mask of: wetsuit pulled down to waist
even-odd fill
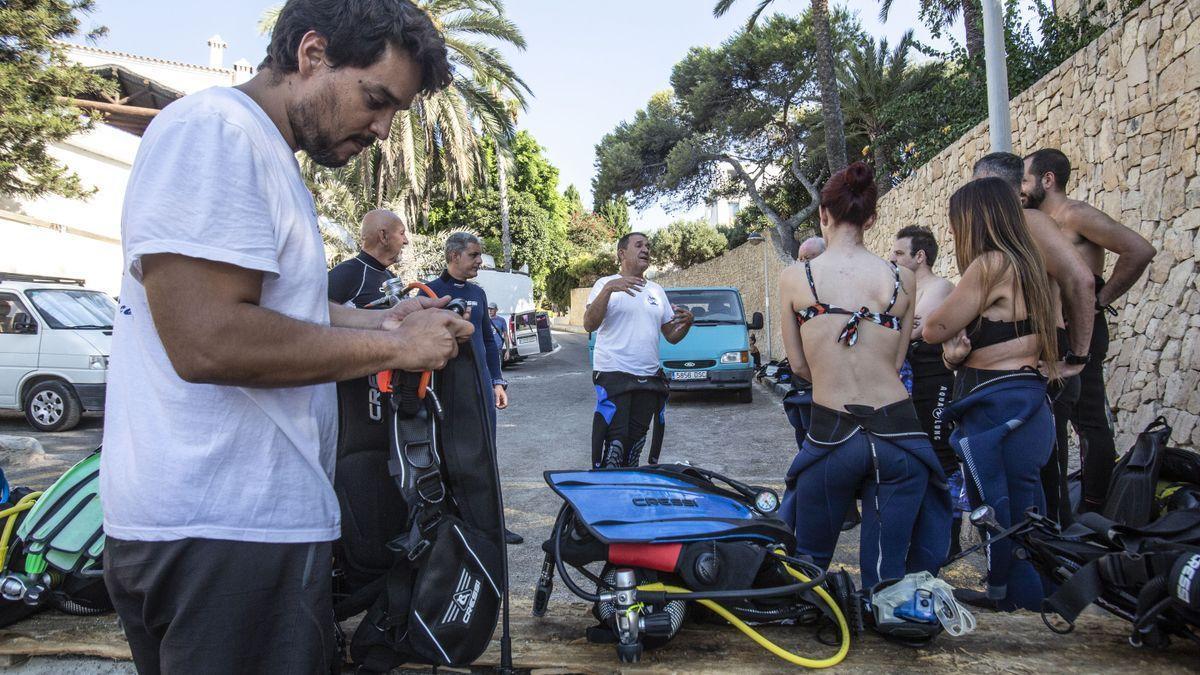
[[[912,571],[927,570],[933,573],[944,560],[950,542],[945,524],[951,511],[943,472],[916,417],[911,401],[905,400],[876,409],[865,406],[847,406],[852,411],[837,411],[813,403],[809,431],[788,471],[781,515],[794,528],[797,538],[796,553],[810,555],[820,567],[828,567],[835,549],[845,514],[861,489],[863,504],[860,551],[863,586],[871,586],[883,579],[899,578]]]
[[[665,411],[669,390],[666,380],[661,372],[650,376],[611,371],[594,371],[593,379],[597,400],[593,421],[592,444],[592,468],[637,466],[652,422],[656,416],[658,422],[651,448],[651,460],[655,461],[665,422]]]
[[[1006,528],[1024,519],[1026,510],[1032,506],[1045,513],[1045,500],[1040,479],[1041,469],[1050,458],[1054,442],[1054,425],[1046,393],[1046,381],[1035,370],[993,371],[965,368],[957,372],[955,401],[944,411],[947,420],[956,422],[950,441],[962,460],[969,478],[968,489],[974,507],[983,504],[991,506],[1001,527]],[[1018,558],[1017,548],[1010,538],[990,544],[988,554],[988,595],[1002,607],[1038,610],[1044,595],[1042,580],[1030,562]]]
[[[907,358],[912,370],[912,396],[919,420],[946,474],[950,475],[958,469],[958,461],[949,443],[950,430],[948,425],[935,412],[950,404],[955,374],[946,368],[942,361],[943,349],[940,344],[931,344],[916,339],[910,345]]]

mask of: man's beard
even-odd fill
[[[322,127],[321,118],[336,119],[336,106],[330,92],[324,92],[311,99],[299,102],[289,107],[288,113],[297,147],[306,153],[313,162],[326,168],[338,168],[344,166],[354,155],[339,156],[337,152],[338,146],[348,140],[355,140],[365,148],[375,141],[374,137],[366,135],[351,136],[338,140],[327,130]]]
[[[1023,191],[1020,196],[1025,208],[1033,209],[1037,209],[1044,200],[1046,195],[1045,191],[1041,185],[1036,185],[1031,189],[1034,191],[1028,193]]]

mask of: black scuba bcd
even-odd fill
[[[500,487],[486,393],[469,343],[448,364],[423,386],[420,374],[398,373],[378,376],[338,388],[342,421],[335,486],[342,510],[343,535],[338,548],[339,595],[334,606],[340,619],[368,610],[350,642],[352,660],[366,670],[384,672],[407,662],[459,666],[471,663],[486,649],[496,626],[506,576]]]

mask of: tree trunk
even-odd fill
[[[845,133],[833,57],[831,30],[828,13],[828,0],[812,0],[812,17],[817,44],[817,72],[821,96],[827,155],[831,174],[843,169],[847,164]]]
[[[752,201],[763,213],[773,225],[776,236],[770,238],[780,259],[789,263],[794,260],[798,246],[794,232],[794,226],[780,216],[777,211],[768,204],[758,190],[753,177],[748,173],[737,159],[727,155],[715,156],[730,166],[741,181]]]
[[[961,0],[961,11],[965,27],[966,41],[966,48],[969,58],[974,61],[982,59],[984,48],[984,41],[980,0]]]
[[[512,270],[512,249],[509,214],[507,178],[500,139],[496,139],[495,144],[497,169],[498,173],[499,205],[502,235],[503,258],[504,270]]]

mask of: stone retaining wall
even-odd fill
[[[1059,147],[1071,158],[1074,168],[1069,190],[1071,197],[1088,201],[1149,239],[1160,250],[1147,273],[1115,306],[1120,315],[1110,320],[1112,342],[1107,363],[1109,399],[1115,409],[1119,450],[1127,449],[1135,433],[1160,414],[1174,426],[1173,442],[1200,448],[1200,277],[1196,274],[1200,256],[1200,157],[1197,153],[1197,129],[1200,124],[1200,0],[1147,0],[1118,24],[1011,102],[1014,151],[1024,154],[1040,147]],[[868,232],[868,245],[879,254],[886,253],[896,229],[913,223],[933,228],[947,253],[938,258],[937,272],[956,275],[948,232],[947,204],[950,194],[969,177],[973,163],[988,151],[988,127],[985,121],[922,167],[880,201],[879,225]]]

